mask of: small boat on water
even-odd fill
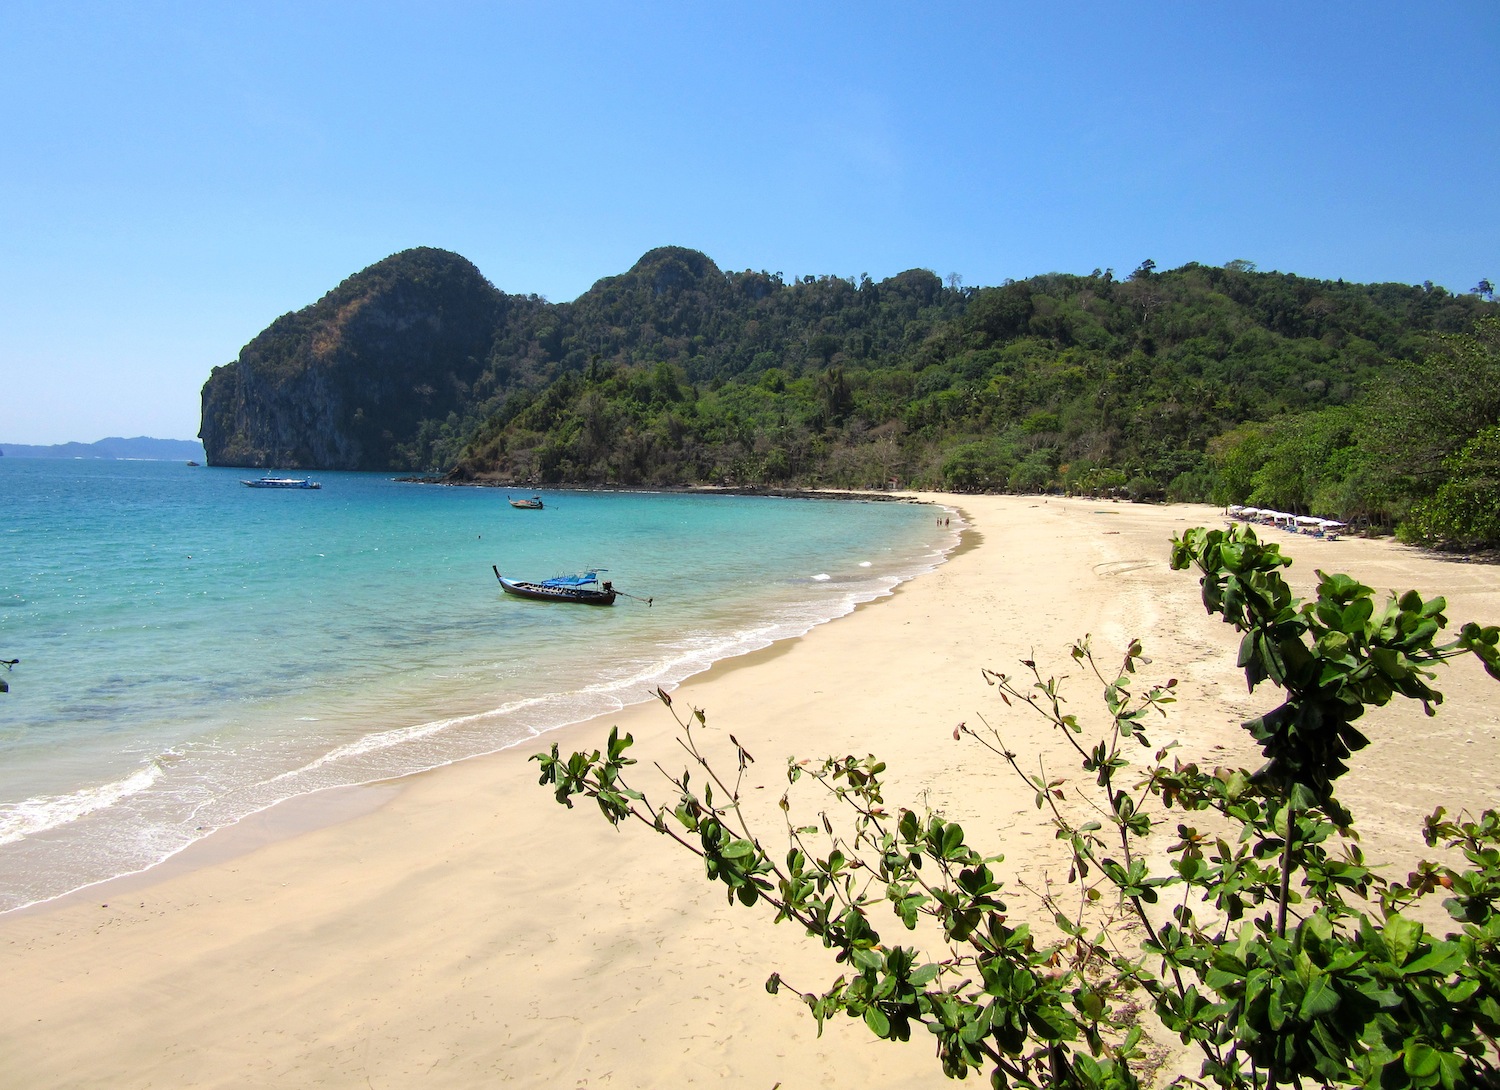
[[[268,475],[254,480],[243,480],[242,483],[250,488],[303,489],[321,489],[321,484],[308,478],[274,477]]]
[[[597,570],[572,575],[560,576],[540,581],[532,581],[509,579],[500,574],[497,566],[491,566],[504,591],[514,596],[536,600],[609,606],[614,603],[617,593],[609,581],[599,582]]]
[[[524,498],[519,500],[512,498],[508,494],[507,499],[512,507],[520,509],[543,509],[544,505],[542,499],[538,496],[534,496],[528,499]]]

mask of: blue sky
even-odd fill
[[[809,3],[65,3],[10,0],[0,7],[0,442],[49,443],[117,435],[195,436],[202,382],[276,316],[311,303],[349,274],[407,246],[436,245],[468,256],[499,289],[568,301],[661,244],[700,248],[723,268],[884,277],[918,266],[978,287],[1042,272],[1251,260],[1261,268],[1356,281],[1433,282],[1460,293],[1500,274],[1500,7],[1492,4]]]

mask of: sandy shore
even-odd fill
[[[886,1045],[852,1022],[831,1024],[821,1039],[796,999],[763,991],[772,970],[800,988],[823,987],[838,974],[824,952],[766,915],[729,907],[692,858],[640,827],[611,830],[593,810],[558,808],[526,758],[549,742],[594,748],[615,723],[639,739],[639,756],[679,765],[666,710],[651,702],[512,751],[260,817],[147,876],[98,887],[55,905],[0,917],[0,1066],[6,1085],[42,1087],[657,1087],[695,1085],[877,1088],[945,1085],[925,1041]],[[774,838],[786,757],[875,752],[890,762],[890,803],[927,803],[962,821],[974,842],[1006,852],[1006,884],[1046,872],[1051,833],[1039,824],[1029,795],[971,745],[952,741],[953,725],[985,716],[1018,752],[1057,752],[1032,722],[1000,706],[979,668],[1011,670],[1033,653],[1046,672],[1079,674],[1066,655],[1073,638],[1089,632],[1106,661],[1138,635],[1161,675],[1181,678],[1183,700],[1159,739],[1180,738],[1185,754],[1218,763],[1257,763],[1236,723],[1262,706],[1233,666],[1234,633],[1201,610],[1195,578],[1167,569],[1168,537],[1191,525],[1221,521],[1216,510],[1001,497],[931,497],[963,510],[965,543],[943,568],[805,637],[715,668],[677,689],[675,703],[705,708],[713,735],[733,733],[758,758],[749,795]],[[1362,818],[1369,853],[1404,864],[1418,852],[1417,822],[1436,805],[1483,807],[1500,795],[1500,690],[1466,663],[1440,681],[1450,700],[1436,720],[1406,708],[1373,715],[1344,796]],[[1316,567],[1350,572],[1377,587],[1448,593],[1453,620],[1500,620],[1500,579],[1493,568],[1444,562],[1385,542],[1288,540],[1294,582],[1307,587]],[[1075,677],[1074,709],[1093,715],[1098,689]]]

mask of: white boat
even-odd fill
[[[321,484],[309,477],[261,477],[260,480],[248,481],[241,481],[249,489],[321,489]]]

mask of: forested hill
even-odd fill
[[[109,437],[95,442],[72,442],[50,445],[29,445],[0,443],[0,455],[28,458],[67,459],[87,459],[164,460],[184,461],[204,458],[202,445],[195,441],[137,437],[133,438]]]
[[[339,469],[385,469],[426,463],[432,454],[413,445],[423,425],[473,411],[475,383],[487,369],[515,310],[527,310],[528,302],[501,294],[462,256],[423,247],[396,254],[348,278],[312,306],[282,316],[244,347],[236,361],[214,369],[204,388],[201,436],[210,465]]]
[[[1118,487],[1140,496],[1195,497],[1264,485],[1229,481],[1224,452],[1273,441],[1282,423],[1332,413],[1344,422],[1412,365],[1500,308],[1488,299],[1427,286],[1353,284],[1257,271],[1246,262],[1158,271],[1149,261],[1126,276],[1048,274],[995,287],[967,288],[917,269],[883,280],[722,271],[701,252],[671,247],[650,251],[629,272],[602,280],[570,304],[500,293],[459,256],[429,249],[406,251],[353,276],[313,306],[278,320],[204,387],[204,437],[210,460],[221,463],[452,470],[457,479],[485,475],[518,482],[614,484],[816,484],[865,486],[890,481],[956,490]],[[1403,512],[1365,497],[1366,515],[1392,521]]]

